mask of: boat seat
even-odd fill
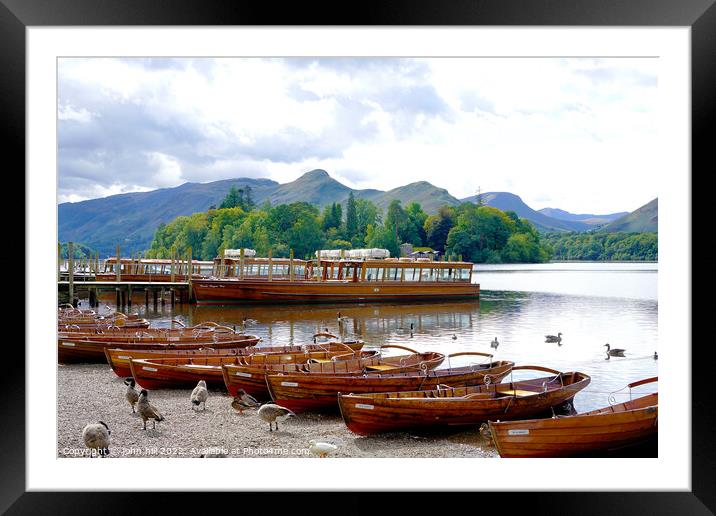
[[[497,393],[502,394],[511,395],[520,397],[534,395],[539,393],[531,391],[516,389],[502,389],[500,390],[496,390]]]
[[[326,359],[315,359],[313,358],[309,360],[309,363],[328,363],[332,362],[332,360]]]
[[[384,365],[370,365],[365,367],[366,370],[371,371],[385,371],[389,370],[394,369],[397,367],[392,365],[382,364]]]

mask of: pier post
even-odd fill
[[[268,252],[268,282],[272,282],[273,269],[272,250],[273,249],[269,249]]]
[[[68,242],[68,273],[69,291],[69,295],[70,303],[74,304],[74,260],[73,255],[74,249],[73,242]]]
[[[176,252],[176,248],[172,245],[171,252],[171,262],[170,273],[171,283],[175,283],[175,268]],[[173,299],[172,301],[172,307],[173,305]]]
[[[156,312],[158,305],[158,291],[155,289],[153,289],[153,307]],[[163,299],[162,300],[162,304],[164,304]]]
[[[116,248],[116,260],[115,273],[117,283],[121,282],[121,268],[120,249],[120,245],[118,244]]]
[[[121,305],[121,293],[119,287],[116,287],[115,289],[116,305],[118,309]]]
[[[190,303],[192,298],[192,282],[193,268],[192,249],[190,246],[188,249],[188,260],[187,265],[188,269],[187,276],[187,283],[188,287],[187,298],[187,302]]]
[[[171,307],[173,308],[175,305],[175,290],[176,289],[172,288],[170,290],[170,299]]]
[[[245,251],[243,247],[240,250],[239,272],[239,279],[243,280],[244,278],[244,263]]]
[[[148,307],[149,303],[149,288],[146,288],[145,286],[145,307]]]
[[[165,305],[165,290],[163,286],[161,289],[161,304],[163,308]],[[156,305],[156,296],[155,298],[155,307]]]
[[[127,306],[130,307],[131,307],[132,303],[132,287],[130,283],[127,288]]]
[[[289,280],[292,281],[294,280],[294,266],[293,262],[294,258],[294,250],[290,248],[289,259]]]

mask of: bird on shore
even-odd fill
[[[338,449],[338,446],[330,443],[324,442],[317,442],[314,440],[309,440],[309,452],[313,455],[317,455],[322,458],[323,458],[334,452]]]
[[[500,345],[499,344],[497,337],[495,337],[495,338],[491,343],[491,348],[498,349],[496,348]]]
[[[560,331],[556,336],[554,335],[546,335],[545,338],[546,338],[545,342],[554,343],[561,343],[562,338],[561,337],[562,333]]]
[[[137,409],[143,420],[143,429],[146,430],[146,423],[149,419],[153,419],[153,429],[156,429],[156,421],[164,421],[165,419],[158,409],[151,404],[148,399],[148,392],[146,389],[142,389],[137,404]]]
[[[251,396],[242,389],[237,389],[237,395],[233,399],[231,406],[241,414],[246,410],[260,406],[257,400]]]
[[[603,345],[607,347],[606,353],[608,357],[615,356],[622,357],[626,356],[624,354],[626,350],[625,349],[615,348],[613,350],[608,342],[607,344]]]
[[[197,385],[193,390],[190,396],[190,400],[192,404],[194,406],[198,406],[203,402],[203,410],[206,411],[206,402],[208,398],[208,392],[205,380],[200,380]],[[194,410],[193,406],[191,409]]]
[[[283,421],[287,419],[295,417],[294,413],[288,409],[272,403],[268,403],[260,407],[257,414],[261,419],[269,423],[270,427],[270,431],[273,431],[272,426],[275,422],[276,427],[276,431],[278,431],[278,421]]]
[[[482,423],[479,429],[479,432],[483,439],[485,439],[489,444],[493,444],[493,439],[491,431],[488,423]]]
[[[88,424],[83,428],[82,436],[86,447],[90,449],[90,458],[95,450],[97,450],[98,455],[104,457],[109,454],[110,437],[111,433],[106,423],[100,421],[97,423]]]
[[[126,391],[125,397],[128,402],[132,408],[132,413],[136,413],[135,406],[139,398],[139,393],[135,389],[136,382],[135,382],[134,378],[130,377],[124,380],[124,382],[128,387]]]

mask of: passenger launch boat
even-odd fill
[[[323,302],[360,302],[442,300],[472,298],[477,299],[479,295],[479,285],[472,282],[472,263],[459,261],[435,261],[425,258],[355,258],[325,257],[322,250],[316,260],[302,260],[281,258],[221,258],[216,268],[220,275],[207,278],[193,280],[192,285],[197,305],[217,304]],[[379,250],[353,250],[358,251],[383,251]]]

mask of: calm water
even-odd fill
[[[327,329],[338,336],[362,338],[369,345],[399,344],[420,351],[435,350],[446,354],[464,351],[492,352],[490,343],[496,336],[500,344],[494,352],[496,358],[515,361],[517,365],[541,365],[564,371],[580,371],[591,375],[592,383],[575,398],[575,409],[582,411],[607,406],[609,394],[636,380],[657,375],[658,361],[653,359],[658,339],[657,264],[552,263],[537,265],[476,265],[475,281],[481,283],[481,301],[432,304],[315,305],[218,307],[175,306],[174,313],[169,305],[154,310],[143,306],[143,297],[135,299],[134,309],[158,326],[168,326],[173,316],[180,315],[189,325],[211,320],[228,325],[239,325],[244,317],[253,321],[246,325],[246,332],[263,337],[262,345],[280,345],[311,342],[313,333]],[[604,345],[607,341],[613,347],[626,349],[626,356],[607,359]],[[545,342],[544,335],[562,333],[562,345]],[[515,372],[514,379],[545,375],[541,373]],[[460,357],[450,361],[454,365],[464,365],[475,359]],[[628,400],[628,388],[615,395],[618,401]],[[341,324],[337,318],[337,310],[348,319]],[[414,326],[412,337],[409,330],[411,322]],[[405,353],[393,349],[391,353]]]

